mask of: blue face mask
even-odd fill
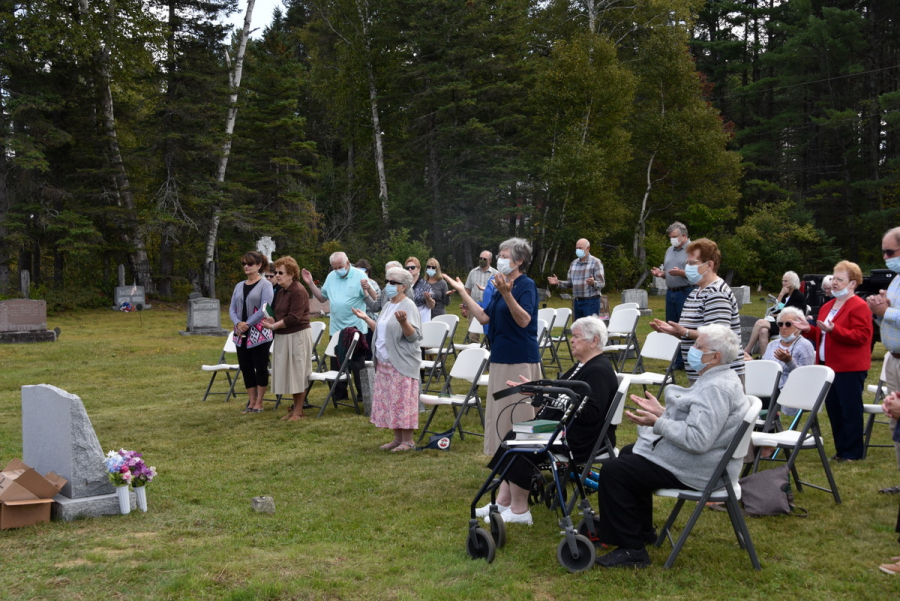
[[[832,291],[832,296],[838,299],[845,297],[849,292],[849,287],[845,287],[844,289],[840,290],[833,288]]]
[[[704,274],[699,274],[699,266],[695,265],[686,265],[684,269],[685,273],[685,277],[687,278],[690,284],[694,285],[698,283],[702,278]]]
[[[707,367],[708,363],[703,363],[702,358],[704,354],[701,350],[694,346],[689,349],[687,356],[688,363],[694,371],[698,373]]]
[[[585,252],[583,249],[577,248],[576,249],[575,253],[578,258],[582,258],[585,256]]]
[[[796,332],[788,336],[783,336],[782,334],[781,338],[785,343],[789,343],[793,341],[793,340],[797,338],[797,334]]]
[[[432,277],[436,275],[436,270],[434,269],[426,269],[426,272],[428,276]]]
[[[393,284],[388,284],[382,289],[387,298],[390,299],[394,298],[399,292],[397,286]]]
[[[334,271],[342,278],[345,277],[348,273],[348,269],[346,268],[341,268]]]
[[[896,273],[900,273],[900,257],[892,257],[886,260],[886,264],[887,268]]]

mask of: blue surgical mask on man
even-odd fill
[[[584,257],[585,255],[585,250],[580,248],[576,248],[575,254],[579,259]]]
[[[341,268],[335,270],[339,277],[343,278],[344,277],[348,274],[348,269],[346,268]]]
[[[708,366],[708,363],[703,363],[702,358],[705,353],[695,346],[694,346],[689,349],[687,356],[687,359],[690,366],[694,371],[699,373]]]
[[[885,261],[887,268],[896,273],[900,273],[900,257],[891,257]]]

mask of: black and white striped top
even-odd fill
[[[738,304],[732,290],[720,277],[702,289],[696,287],[686,299],[679,323],[689,329],[696,329],[702,326],[719,323],[730,327],[740,340],[741,333]],[[687,361],[687,354],[695,340],[682,338],[681,343],[681,352],[684,359],[686,372],[690,381],[696,380],[699,376],[690,366]],[[743,353],[739,353],[738,358],[731,364],[731,368],[739,375],[744,374],[745,368],[744,364]]]

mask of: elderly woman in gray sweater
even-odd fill
[[[704,488],[735,435],[749,406],[739,376],[728,366],[741,352],[739,338],[726,325],[714,324],[698,328],[698,337],[686,357],[700,377],[690,389],[670,384],[665,391],[666,405],[662,405],[648,392],[643,398],[633,394],[631,398],[639,407],[635,413],[626,410],[627,418],[640,426],[636,444],[623,449],[619,457],[604,461],[600,473],[598,497],[599,501],[598,534],[602,543],[619,547],[596,560],[596,565],[603,567],[647,567],[651,562],[644,545],[654,539],[652,519],[652,491],[661,488]],[[729,478],[736,479],[742,460],[732,459],[727,468]]]
[[[352,310],[359,319],[363,319],[374,333],[372,345],[376,369],[372,408],[370,421],[377,427],[393,429],[394,439],[379,448],[393,452],[413,450],[413,432],[418,426],[418,403],[420,388],[420,361],[421,319],[416,304],[406,296],[413,283],[412,275],[405,269],[393,268],[387,271],[387,280],[381,294],[383,302],[377,322],[356,307]]]

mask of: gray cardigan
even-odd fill
[[[739,376],[727,365],[712,367],[698,379],[690,389],[670,384],[665,391],[666,402],[665,411],[652,428],[639,427],[639,438],[632,451],[668,470],[687,486],[699,489],[705,487],[728,445],[733,439],[749,406]],[[743,459],[739,458],[730,460],[727,470],[733,482],[737,477]]]
[[[272,304],[274,295],[272,284],[265,278],[261,278],[257,284],[247,297],[248,307],[248,318],[246,322],[251,328],[263,320],[264,314],[260,309],[264,303]],[[229,315],[235,326],[240,322],[243,311],[244,303],[243,288],[246,282],[240,281],[235,286],[230,304]],[[257,342],[257,344],[268,342],[272,338],[265,338]],[[253,346],[248,339],[248,349]]]
[[[385,347],[392,366],[404,376],[420,380],[420,365],[422,357],[419,342],[422,338],[421,333],[421,318],[415,303],[408,297],[399,302],[398,310],[405,311],[407,315],[407,321],[414,327],[414,333],[410,336],[404,336],[400,325],[393,313],[388,315],[383,311],[378,320],[386,319]],[[375,344],[378,338],[377,324],[373,334],[372,347],[373,355],[375,352]]]

